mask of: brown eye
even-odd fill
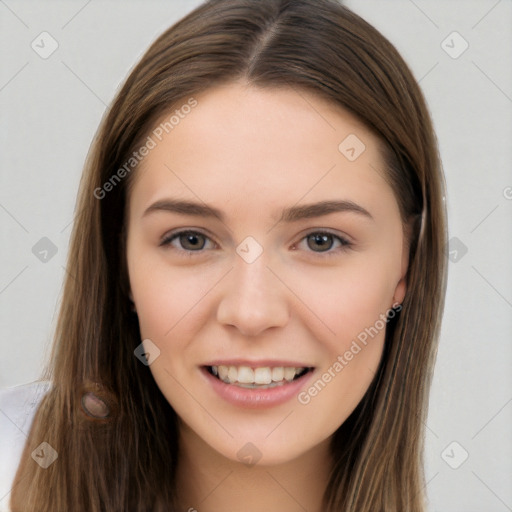
[[[201,252],[206,247],[207,243],[210,239],[205,235],[197,231],[189,230],[177,232],[164,238],[160,244],[160,246],[167,246],[178,251],[186,252],[190,253],[195,252]],[[173,243],[178,239],[179,244]]]
[[[306,240],[307,244],[306,252],[312,252],[322,257],[335,256],[339,254],[340,252],[350,248],[352,244],[349,240],[329,232],[318,231],[316,232],[312,232],[305,236],[301,241]]]
[[[202,249],[205,244],[205,236],[191,232],[186,234],[181,234],[177,237],[180,241],[181,246],[186,250],[193,250]]]
[[[308,247],[315,251],[318,247],[322,252],[328,250],[332,247],[333,243],[333,235],[329,234],[325,234],[315,233],[316,234],[311,234],[307,236],[308,243]]]

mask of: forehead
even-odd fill
[[[298,201],[303,197],[309,201],[342,194],[356,196],[374,195],[377,188],[381,190],[384,198],[392,193],[384,178],[383,163],[378,148],[378,141],[371,131],[345,110],[306,91],[288,88],[264,89],[237,83],[217,87],[194,96],[195,107],[180,109],[180,105],[190,104],[190,98],[185,98],[159,120],[149,134],[154,146],[135,171],[131,201],[137,208],[151,200],[156,200],[167,191],[188,198],[202,199],[219,204],[236,203],[236,197],[245,198],[240,207],[251,199],[260,200],[260,208],[276,194],[289,203]]]

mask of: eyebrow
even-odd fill
[[[374,221],[373,216],[363,207],[349,200],[328,200],[309,204],[289,207],[283,210],[281,217],[278,222],[285,222],[289,223],[298,221],[304,219],[315,218],[333,213],[344,212],[355,213]],[[207,218],[214,218],[224,223],[225,221],[225,216],[222,211],[216,208],[205,204],[184,200],[166,198],[155,202],[145,210],[142,216],[144,217],[153,212],[162,211]]]

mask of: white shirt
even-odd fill
[[[52,384],[48,381],[36,381],[26,384],[8,388],[0,389],[0,508],[0,512],[11,512],[8,503],[10,499],[10,492],[34,415],[41,400]]]

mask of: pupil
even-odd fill
[[[311,235],[311,238],[314,240],[315,244],[318,244],[317,247],[320,246],[321,249],[322,245],[323,244],[324,244],[324,248],[328,249],[332,245],[332,241],[330,239],[331,235],[327,234],[322,234],[324,235]],[[326,241],[328,244],[328,247],[325,246]],[[331,241],[330,245],[328,242]]]
[[[190,244],[192,249],[197,249],[198,247],[198,241],[199,237],[197,235],[193,234],[188,234],[190,235],[183,235],[183,239],[184,238],[186,242],[184,245]]]

